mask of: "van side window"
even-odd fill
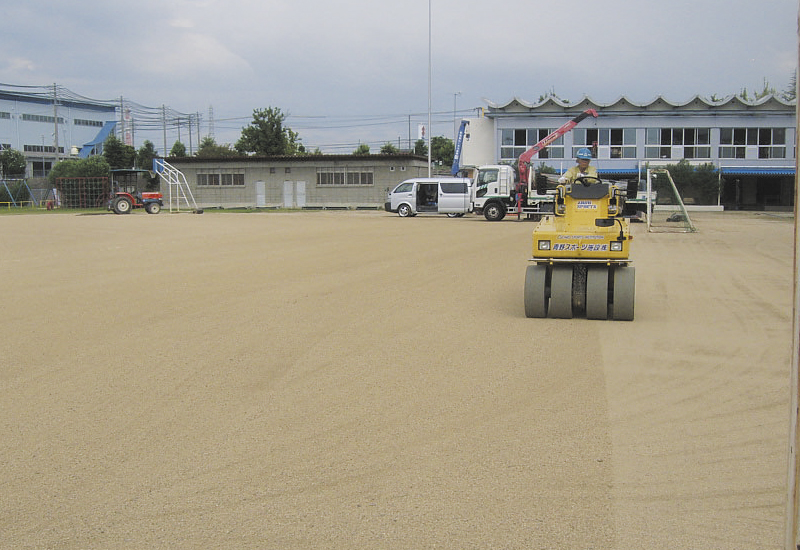
[[[395,188],[394,193],[398,193],[409,192],[411,191],[413,186],[413,182],[406,182],[399,185]]]
[[[462,194],[467,194],[467,186],[466,182],[441,182],[440,185],[443,193]]]

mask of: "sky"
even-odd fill
[[[0,86],[60,86],[84,97],[102,100],[127,99],[140,105],[200,115],[200,138],[211,133],[218,144],[234,144],[256,109],[279,108],[308,150],[347,154],[364,142],[376,153],[387,141],[403,148],[416,139],[431,112],[430,136],[454,137],[457,120],[477,115],[480,108],[518,98],[533,103],[548,92],[575,103],[585,97],[608,104],[623,96],[641,104],[660,96],[672,102],[685,102],[697,95],[726,97],[744,90],[760,91],[766,83],[780,91],[786,90],[798,63],[797,0],[560,0],[552,3],[535,0],[407,0],[402,2],[379,0],[141,0],[135,3],[103,0],[30,0],[0,4],[0,19],[3,23]],[[163,150],[163,131],[138,131],[136,142],[148,139]],[[167,148],[178,139],[177,130],[169,129]],[[189,146],[185,128],[180,141]]]

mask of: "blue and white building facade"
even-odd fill
[[[795,105],[773,95],[754,101],[747,101],[735,96],[714,102],[697,96],[680,104],[658,97],[648,103],[636,103],[624,97],[606,105],[586,98],[577,103],[570,103],[551,97],[535,105],[516,98],[504,104],[490,103],[481,117],[469,119],[462,151],[461,166],[513,162],[520,154],[566,122],[588,109],[596,110],[599,117],[586,119],[539,154],[533,161],[537,166],[542,163],[561,172],[573,165],[576,152],[582,147],[591,147],[596,158],[593,162],[602,177],[626,179],[641,173],[644,168],[677,163],[683,160],[695,165],[711,163],[720,175],[720,203],[727,209],[789,209],[793,205],[796,145],[796,129]]]
[[[0,92],[0,148],[11,148],[22,152],[27,160],[27,178],[45,177],[58,159],[99,154],[102,144],[115,127],[117,118],[117,108],[105,104],[60,100],[56,97],[39,94],[30,94],[11,92]]]

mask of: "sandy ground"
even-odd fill
[[[742,213],[696,214],[697,234],[648,234],[637,224],[632,250],[638,271],[635,322],[525,319],[522,292],[533,224],[436,217],[405,219],[379,212],[161,214],[153,217],[139,211],[127,216],[63,214],[0,216],[0,284],[4,349],[0,381],[0,548],[106,549],[115,548],[326,549],[780,549],[783,543],[789,420],[793,224],[788,217]]]

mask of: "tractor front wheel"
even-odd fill
[[[161,205],[157,202],[150,202],[145,205],[145,209],[148,214],[158,214],[161,210]]]

